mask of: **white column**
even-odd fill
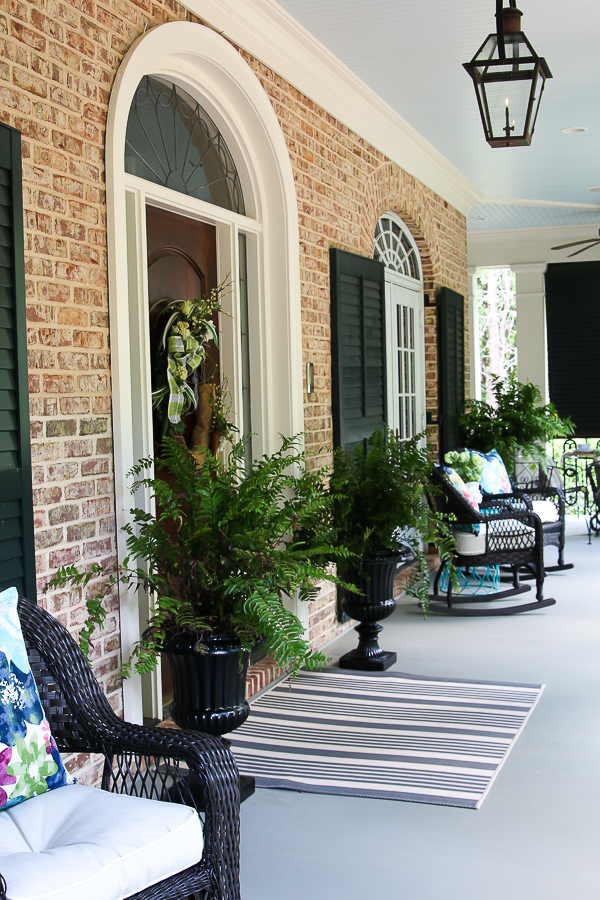
[[[517,318],[516,322],[517,364],[517,372],[519,381],[523,382],[527,380],[539,386],[542,396],[547,403],[548,397],[547,354],[544,275],[548,263],[532,263],[510,266],[516,277],[516,298]]]
[[[478,314],[477,275],[478,268],[470,266],[467,270],[468,278],[468,305],[467,310],[469,341],[470,383],[469,395],[471,399],[481,400],[481,374],[480,351],[480,340]]]

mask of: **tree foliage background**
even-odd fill
[[[517,362],[516,331],[516,283],[515,274],[508,268],[495,268],[480,271],[477,278],[480,348],[482,400],[495,406],[495,398],[493,389],[493,376],[498,376],[502,382],[512,373],[516,372]]]

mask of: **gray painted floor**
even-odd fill
[[[575,570],[547,576],[545,594],[556,598],[557,605],[535,613],[487,619],[455,619],[432,615],[425,623],[417,607],[403,603],[385,624],[381,645],[398,653],[397,671],[428,675],[547,684],[540,701],[479,811],[394,801],[329,796],[276,790],[260,790],[242,806],[242,900],[359,900],[383,897],[410,900],[594,900],[600,898],[600,704],[600,538],[588,546],[586,535],[575,535],[568,538],[567,560],[575,563]],[[356,644],[353,630],[329,646],[329,654],[336,658]],[[555,561],[555,549],[548,549],[547,564]]]

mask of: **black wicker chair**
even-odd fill
[[[550,501],[555,506],[557,513],[557,519],[553,522],[543,522],[543,536],[544,546],[551,545],[558,547],[558,564],[545,566],[546,573],[551,572],[568,570],[573,568],[573,563],[564,563],[565,531],[565,493],[558,469],[548,457],[545,472],[540,465],[535,465],[533,469],[527,462],[517,460],[515,468],[515,478],[512,482],[513,493],[525,502],[529,509],[533,511],[533,501],[538,500]]]
[[[148,728],[128,723],[117,717],[98,685],[87,662],[73,638],[59,622],[31,601],[20,597],[18,609],[32,670],[44,709],[60,752],[100,754],[105,760],[101,786],[104,790],[195,806],[204,820],[204,845],[202,858],[197,864],[126,899],[131,900],[209,900],[239,900],[239,775],[233,756],[221,739],[195,732],[163,728]]]
[[[525,497],[521,502],[512,495],[486,495],[478,513],[440,471],[436,469],[433,475],[434,488],[429,502],[453,525],[476,526],[481,528],[477,553],[464,554],[457,551],[453,561],[456,567],[467,570],[477,567],[508,566],[512,572],[513,585],[512,589],[485,594],[466,595],[454,593],[452,579],[448,578],[448,587],[444,594],[439,593],[441,578],[447,567],[443,561],[434,578],[433,593],[430,597],[430,610],[463,616],[484,616],[509,615],[544,608],[555,604],[555,599],[543,597],[544,568],[543,557],[544,535],[541,520],[529,509]],[[536,601],[507,606],[497,606],[494,601],[515,597],[530,590],[530,586],[520,584],[519,569],[527,567],[536,581]],[[463,604],[479,604],[478,607],[462,608]],[[490,602],[490,607],[481,608],[480,604]]]

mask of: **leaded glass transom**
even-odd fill
[[[175,84],[153,76],[143,76],[136,90],[128,118],[125,147],[125,171],[151,182],[244,215],[245,209],[240,179],[232,156],[221,133],[207,112],[188,94]]]
[[[386,267],[396,272],[413,278],[421,281],[421,276],[418,253],[408,232],[403,229],[401,223],[390,216],[382,216],[377,223],[374,242],[373,258],[383,262]]]

